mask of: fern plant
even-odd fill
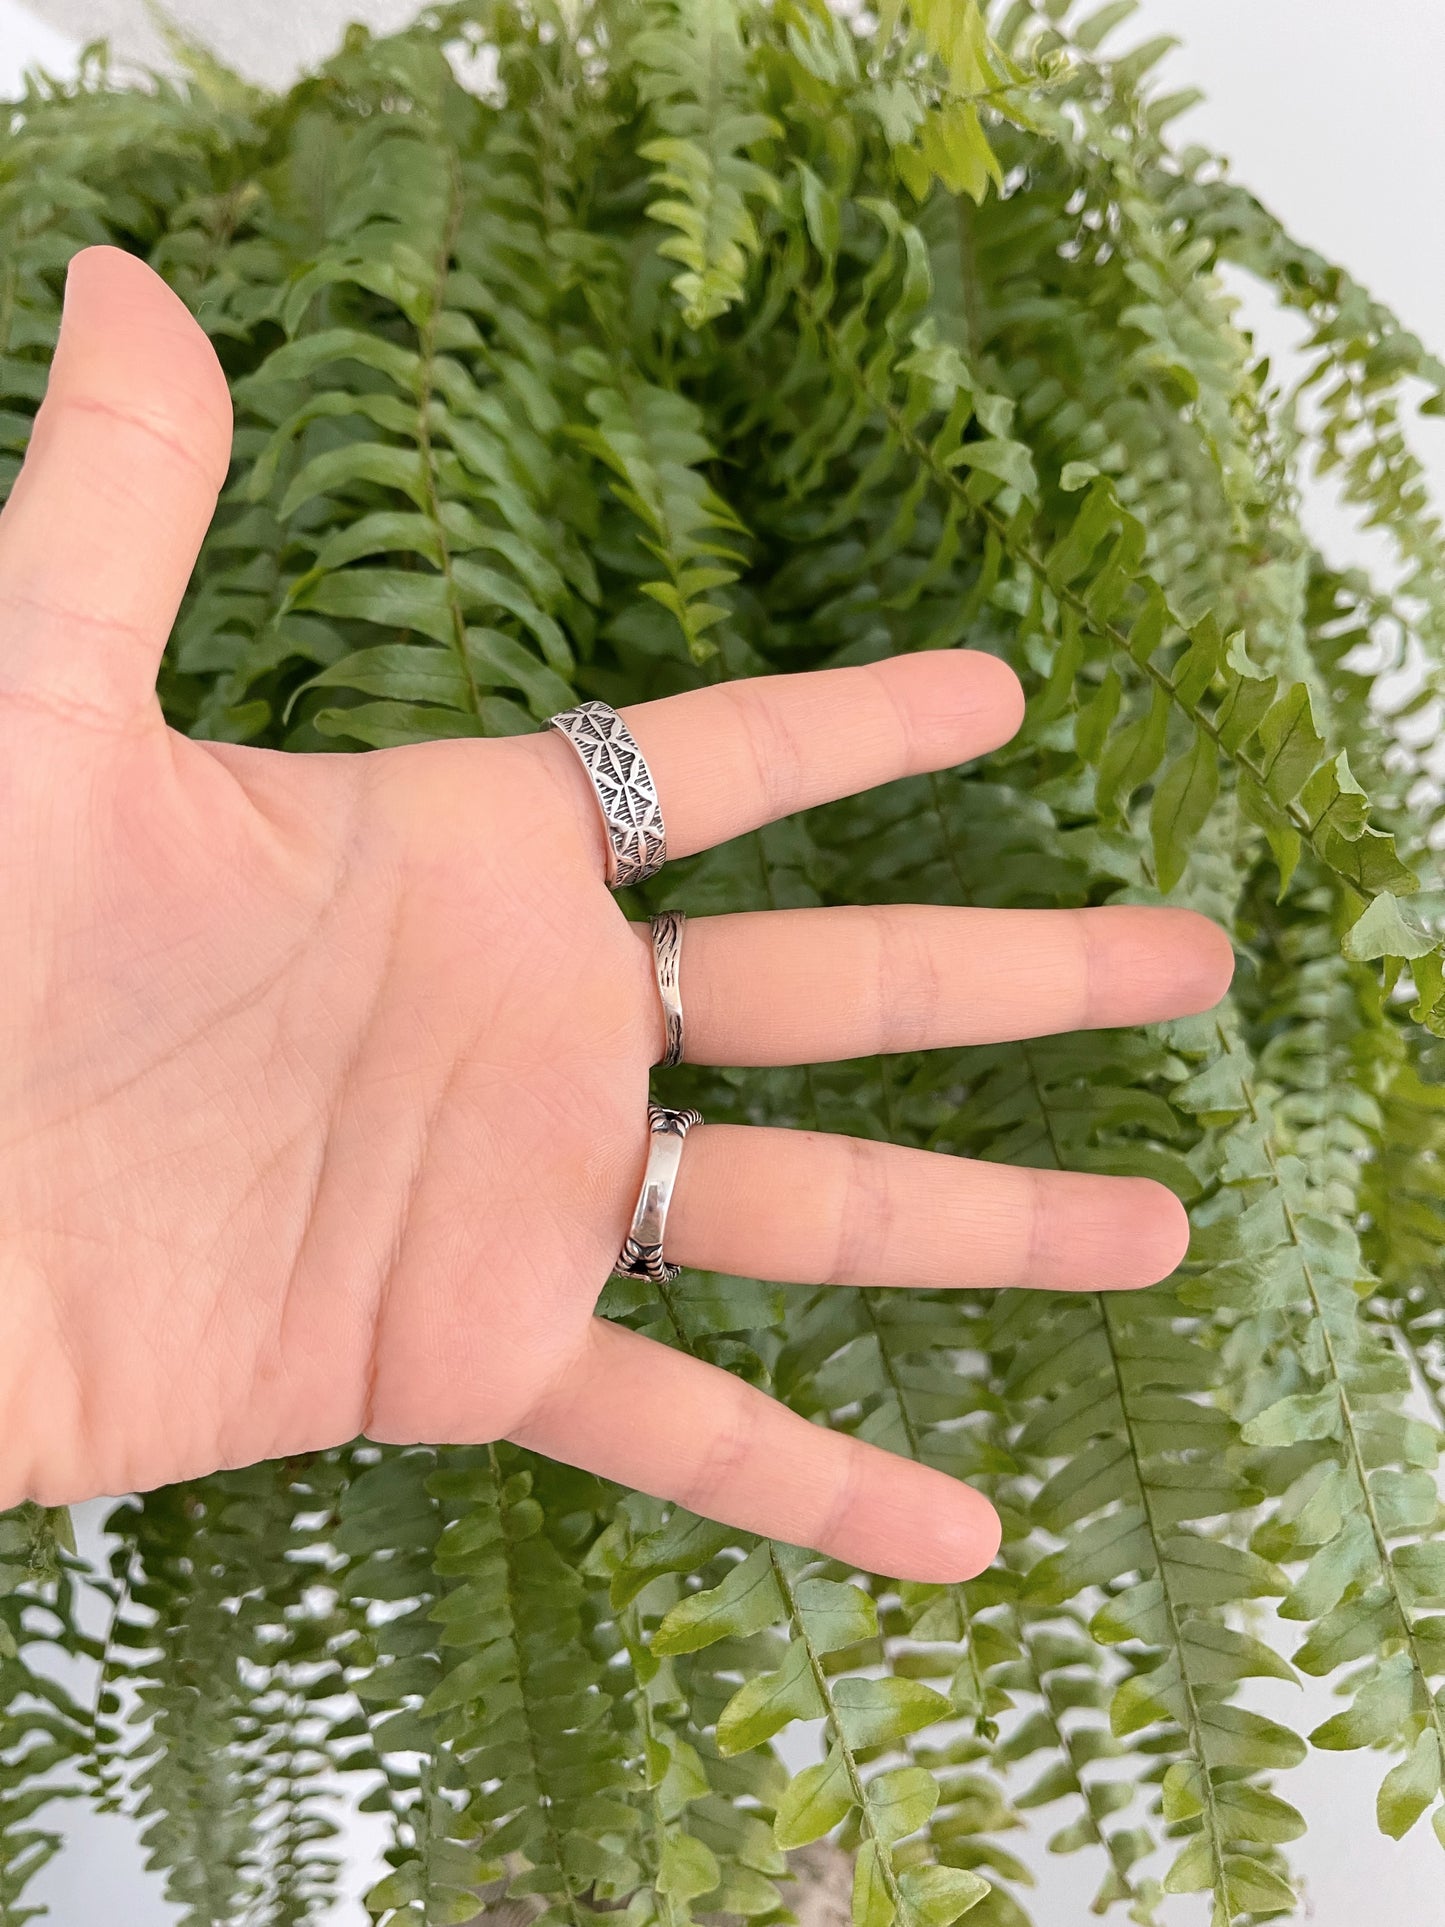
[[[1204,151],[1168,140],[1187,96],[1152,91],[1161,41],[1120,45],[1129,0],[917,0],[845,21],[818,0],[464,0],[383,41],[355,30],[323,69],[275,98],[194,57],[186,80],[120,89],[93,52],[74,85],[34,79],[0,137],[0,428],[9,483],[44,385],[68,256],[102,239],[144,254],[185,296],[214,338],[237,402],[235,466],[161,672],[166,715],[190,735],[312,753],[527,730],[581,695],[636,701],[714,679],[966,644],[1007,656],[1030,691],[1023,733],[983,767],[894,785],[671,867],[633,911],[887,900],[1038,906],[1172,899],[1224,921],[1241,962],[1226,1006],[1164,1027],[784,1072],[668,1074],[708,1115],[839,1129],[991,1158],[1161,1177],[1192,1207],[1191,1254],[1169,1284],[1133,1297],[802,1292],[718,1275],[606,1287],[605,1313],[741,1374],[805,1414],[985,1486],[1006,1523],[1000,1561],[968,1586],[906,1584],[747,1536],[513,1448],[348,1448],[123,1501],[104,1571],[77,1556],[63,1516],[28,1508],[0,1519],[0,1924],[32,1918],[27,1883],[59,1843],[58,1790],[132,1813],[188,1924],[329,1919],[339,1877],[330,1789],[339,1781],[390,1827],[389,1866],[366,1905],[388,1927],[469,1921],[497,1879],[567,1927],[620,1908],[635,1927],[721,1914],[790,1921],[789,1850],[831,1835],[853,1855],[855,1927],[1026,1927],[1028,1876],[1006,1836],[1034,1808],[1058,1818],[1051,1846],[1095,1861],[1096,1906],[1148,1927],[1168,1894],[1205,1893],[1215,1927],[1293,1915],[1291,1772],[1310,1745],[1380,1752],[1379,1826],[1398,1837],[1428,1813],[1445,1844],[1445,1522],[1435,1470],[1445,1415],[1445,940],[1432,789],[1372,695],[1381,673],[1419,659],[1418,713],[1445,681],[1445,546],[1405,432],[1412,392],[1445,410],[1445,368],[1341,270],[1298,244]],[[1299,483],[1328,472],[1399,553],[1398,581],[1334,567],[1301,529]],[[1304,378],[1287,386],[1257,356],[1219,276],[1228,264],[1309,321]],[[1341,1708],[1306,1738],[1250,1704],[1253,1680],[1333,1678]],[[790,1774],[780,1736],[821,1721],[817,1759]],[[57,1684],[57,1648],[99,1681],[92,1702]]]

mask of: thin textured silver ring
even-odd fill
[[[654,916],[649,920],[656,978],[664,1017],[665,1049],[659,1063],[661,1067],[672,1067],[681,1062],[683,1054],[684,1024],[679,982],[681,947],[686,918],[683,913],[668,911]]]
[[[662,812],[653,778],[641,751],[619,714],[606,702],[590,700],[552,716],[547,724],[563,735],[576,753],[597,797],[607,834],[607,883],[612,889],[643,882],[661,869],[666,857],[666,841]]]
[[[682,1266],[666,1262],[662,1251],[666,1222],[685,1137],[689,1129],[703,1120],[696,1110],[676,1110],[648,1103],[649,1141],[647,1166],[630,1227],[614,1270],[618,1275],[660,1283],[668,1282],[680,1274]]]

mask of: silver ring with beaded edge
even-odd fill
[[[663,1255],[666,1222],[687,1130],[704,1121],[696,1110],[676,1110],[648,1103],[649,1140],[647,1165],[629,1230],[614,1268],[617,1275],[664,1284],[679,1275],[683,1267],[668,1262]]]

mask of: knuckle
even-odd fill
[[[943,978],[938,948],[926,919],[907,909],[881,908],[872,913],[876,947],[874,982],[877,1035],[888,1038],[888,1049],[901,1051],[925,1048],[934,1038],[942,1000]]]
[[[679,1484],[678,1502],[703,1516],[713,1517],[715,1503],[730,1487],[753,1453],[756,1434],[753,1409],[754,1399],[744,1381],[728,1377],[728,1387],[720,1401],[715,1424],[708,1428],[704,1451]]]
[[[796,805],[799,775],[804,761],[804,749],[789,723],[784,704],[771,699],[769,691],[752,681],[730,685],[730,694],[738,724],[739,749],[747,759],[750,780],[762,798],[769,819],[789,813]]]
[[[1022,1204],[1022,1236],[1020,1240],[1020,1260],[1015,1285],[1026,1287],[1044,1282],[1049,1274],[1054,1243],[1054,1190],[1047,1171],[1028,1169]]]
[[[829,1498],[815,1529],[815,1542],[822,1551],[837,1545],[860,1509],[871,1451],[866,1444],[845,1433],[831,1434],[836,1443],[833,1455],[837,1469]]]
[[[896,1200],[877,1146],[864,1139],[846,1138],[838,1140],[835,1202],[829,1220],[837,1226],[829,1270],[822,1284],[847,1284],[866,1276],[876,1263],[879,1252],[886,1250],[894,1224]]]

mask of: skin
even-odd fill
[[[62,336],[27,460],[0,523],[0,1388],[0,1504],[73,1502],[347,1441],[516,1441],[732,1523],[906,1578],[970,1577],[998,1548],[990,1505],[950,1477],[810,1423],[728,1374],[593,1316],[641,1181],[648,1076],[663,1036],[646,932],[628,924],[604,883],[602,823],[580,765],[556,732],[310,757],[187,739],[165,726],[155,694],[156,667],[230,458],[229,397],[209,343],[177,299],[133,257],[98,247],[71,262]],[[692,920],[682,956],[690,1058],[719,1065],[779,1064],[1153,1021],[1217,1003],[1233,968],[1228,938],[1210,921],[1173,908],[1018,912],[922,907],[799,911]],[[1184,1254],[1188,1224],[1174,1195],[1146,1180],[1019,1170],[811,1133],[700,1126],[687,1139],[667,1238],[670,1258],[800,1284],[1129,1290],[1163,1278]],[[703,690],[623,712],[655,775],[675,856],[823,800],[987,753],[1019,727],[1023,698],[1014,674],[990,656],[958,651]]]

